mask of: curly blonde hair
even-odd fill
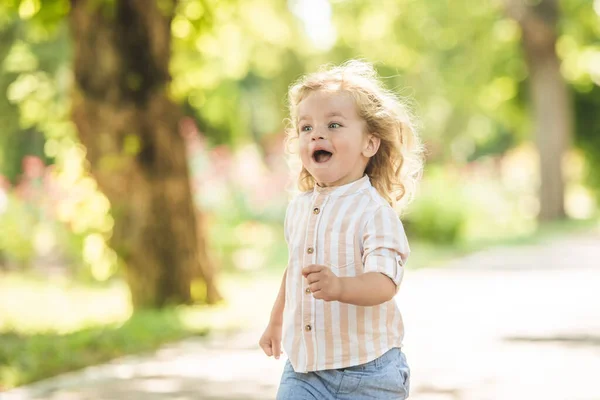
[[[339,66],[323,66],[319,71],[302,77],[290,87],[288,95],[290,117],[286,131],[286,139],[288,154],[294,154],[289,145],[298,139],[298,106],[310,93],[321,90],[331,92],[344,92],[350,94],[356,102],[358,114],[366,123],[368,133],[380,138],[380,146],[377,152],[368,162],[365,172],[369,177],[373,186],[393,207],[402,208],[412,200],[423,170],[423,148],[412,117],[406,102],[390,90],[385,89],[372,64],[356,60],[351,60]],[[298,177],[298,188],[304,192],[314,190],[315,180],[303,166]]]

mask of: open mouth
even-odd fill
[[[332,156],[332,153],[324,150],[318,150],[313,153],[313,159],[318,163],[324,163],[328,161]]]

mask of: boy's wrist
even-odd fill
[[[277,326],[281,326],[283,323],[283,315],[274,315],[272,314],[270,318],[269,323],[271,325]]]
[[[339,283],[339,292],[336,300],[343,303],[346,302],[347,281],[350,278],[344,277],[338,277]]]

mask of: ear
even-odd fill
[[[379,148],[380,144],[380,138],[377,137],[369,133],[366,137],[366,141],[362,152],[363,156],[364,156],[368,158],[373,157],[377,152]]]

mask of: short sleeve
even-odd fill
[[[402,224],[396,212],[390,207],[386,205],[378,208],[367,222],[363,231],[363,258],[364,272],[379,272],[389,277],[395,283],[397,291],[402,280],[405,264],[410,252],[408,241]]]

